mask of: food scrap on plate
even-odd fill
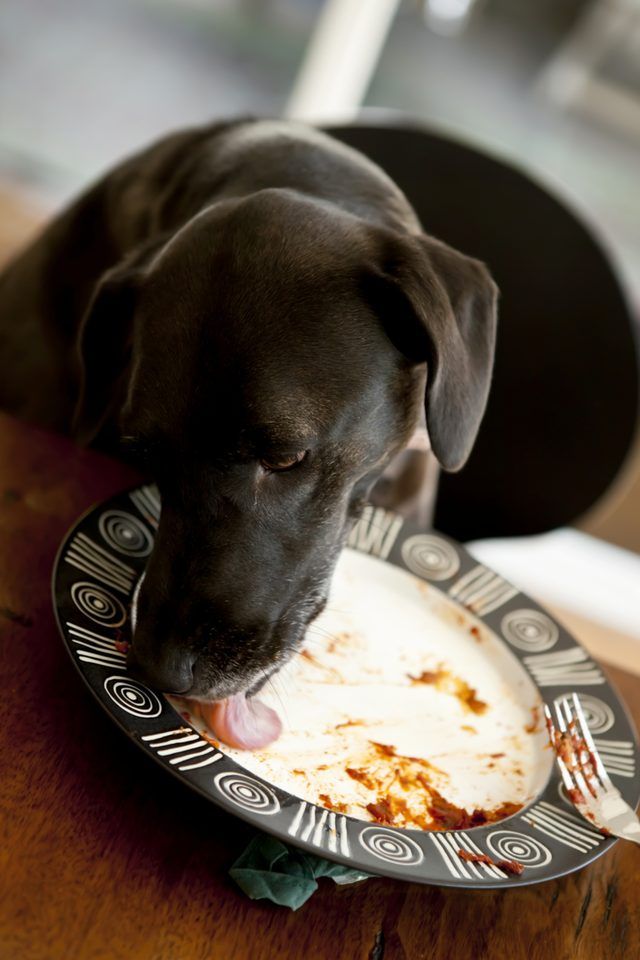
[[[516,860],[506,860],[508,859],[495,860],[486,854],[476,853],[463,849],[458,849],[457,854],[460,859],[467,862],[480,863],[493,866],[502,869],[504,872],[515,875],[521,875],[524,870],[524,865]]]

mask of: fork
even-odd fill
[[[551,742],[568,796],[579,812],[605,834],[610,834],[640,844],[640,820],[612,782],[602,762],[590,732],[577,694],[573,693],[557,700],[554,704],[556,719],[555,723],[548,704],[543,705]]]

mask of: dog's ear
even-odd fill
[[[79,328],[76,353],[77,357],[79,390],[72,423],[72,434],[79,443],[87,445],[94,441],[110,418],[118,413],[117,406],[124,401],[133,347],[133,320],[138,294],[153,258],[168,240],[168,234],[161,234],[135,248],[117,265],[102,275],[96,286]]]
[[[392,341],[411,361],[427,363],[426,418],[432,450],[442,466],[449,471],[456,471],[464,465],[472,449],[486,406],[492,373],[496,332],[497,288],[484,265],[425,235],[411,237],[395,237],[384,244],[381,273],[377,273],[377,310]]]
[[[77,355],[79,371],[79,391],[72,426],[72,434],[79,443],[86,445],[94,441],[116,409],[117,402],[121,402],[131,354],[133,335],[133,319],[140,272],[131,262],[125,262],[104,274],[98,283],[80,325],[77,343]]]

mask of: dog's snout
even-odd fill
[[[128,654],[128,668],[131,675],[135,678],[166,693],[178,694],[185,694],[191,689],[193,682],[193,668],[197,658],[196,654],[190,651],[177,649],[170,649],[158,656],[154,656],[149,658],[141,656],[133,645]]]

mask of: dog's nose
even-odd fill
[[[129,673],[135,678],[164,692],[178,695],[188,693],[193,683],[193,668],[197,658],[195,654],[188,651],[173,650],[164,655],[160,655],[150,660],[142,659],[137,655],[134,644],[129,651],[127,661]]]

